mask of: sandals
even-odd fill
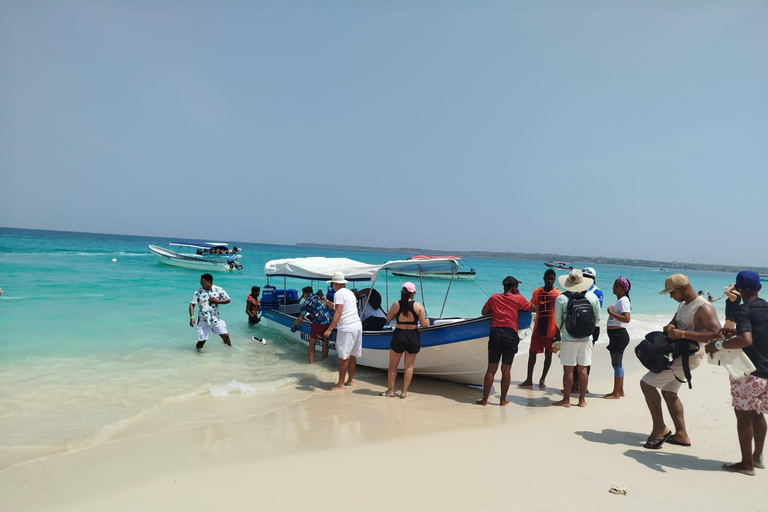
[[[386,397],[393,397],[395,396],[394,392],[390,392],[384,391],[379,393],[379,396]]]
[[[407,398],[408,395],[406,394],[401,393],[400,398],[403,399]]]
[[[646,442],[643,446],[643,448],[648,449],[656,450],[660,449],[665,442],[667,442],[672,435],[671,430],[667,434],[660,436],[652,436],[648,438]]]

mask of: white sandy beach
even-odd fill
[[[509,407],[474,405],[479,390],[426,379],[415,379],[408,399],[378,397],[384,382],[383,372],[358,381],[356,388],[326,393],[320,387],[270,414],[249,416],[237,421],[217,421],[215,409],[188,429],[156,435],[124,436],[96,447],[16,465],[0,473],[3,511],[125,511],[352,510],[508,510],[520,507],[535,511],[588,503],[594,510],[666,510],[686,504],[694,510],[766,510],[768,471],[760,470],[755,477],[726,473],[719,465],[739,459],[735,425],[725,370],[703,364],[694,374],[694,389],[681,391],[693,446],[689,448],[667,445],[658,451],[642,449],[651,422],[637,382],[643,373],[631,351],[626,354],[628,396],[621,400],[601,400],[596,394],[610,391],[612,378],[607,351],[598,345],[587,407],[565,409],[548,406],[559,397],[561,368],[555,356],[546,391],[516,389],[524,374],[527,354],[515,360]],[[608,493],[613,484],[628,488],[626,497]],[[541,355],[534,376],[538,378],[542,361]]]

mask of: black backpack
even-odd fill
[[[592,304],[586,297],[586,291],[578,293],[565,292],[565,296],[569,298],[566,310],[565,327],[570,336],[574,338],[583,338],[592,335],[596,325],[596,321]]]
[[[692,387],[691,380],[691,373],[689,363],[689,356],[697,352],[699,348],[699,343],[684,339],[672,340],[667,337],[665,333],[659,331],[655,331],[646,335],[645,339],[638,344],[635,349],[635,353],[642,364],[649,370],[655,373],[660,373],[669,368],[675,358],[682,357],[682,364],[684,375],[686,380],[682,380],[676,375],[674,375],[677,380],[682,383],[688,382],[689,389]]]

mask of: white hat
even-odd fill
[[[594,280],[596,277],[596,272],[594,268],[590,267],[586,267],[582,269],[582,275],[586,277],[590,277]]]
[[[574,268],[568,275],[563,275],[558,278],[558,285],[567,291],[576,292],[580,292],[588,290],[591,287],[592,283],[584,279],[582,271]]]
[[[326,282],[331,283],[344,284],[348,282],[345,278],[344,273],[340,271],[336,271],[333,275],[331,280],[330,280]]]

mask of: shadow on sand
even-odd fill
[[[647,434],[609,429],[605,429],[601,432],[580,431],[574,432],[587,441],[611,445],[626,445],[633,448],[624,452],[624,455],[631,458],[653,470],[664,473],[668,469],[704,471],[722,471],[722,461],[701,458],[684,453],[664,451],[664,446],[658,450],[636,449],[646,441]]]

